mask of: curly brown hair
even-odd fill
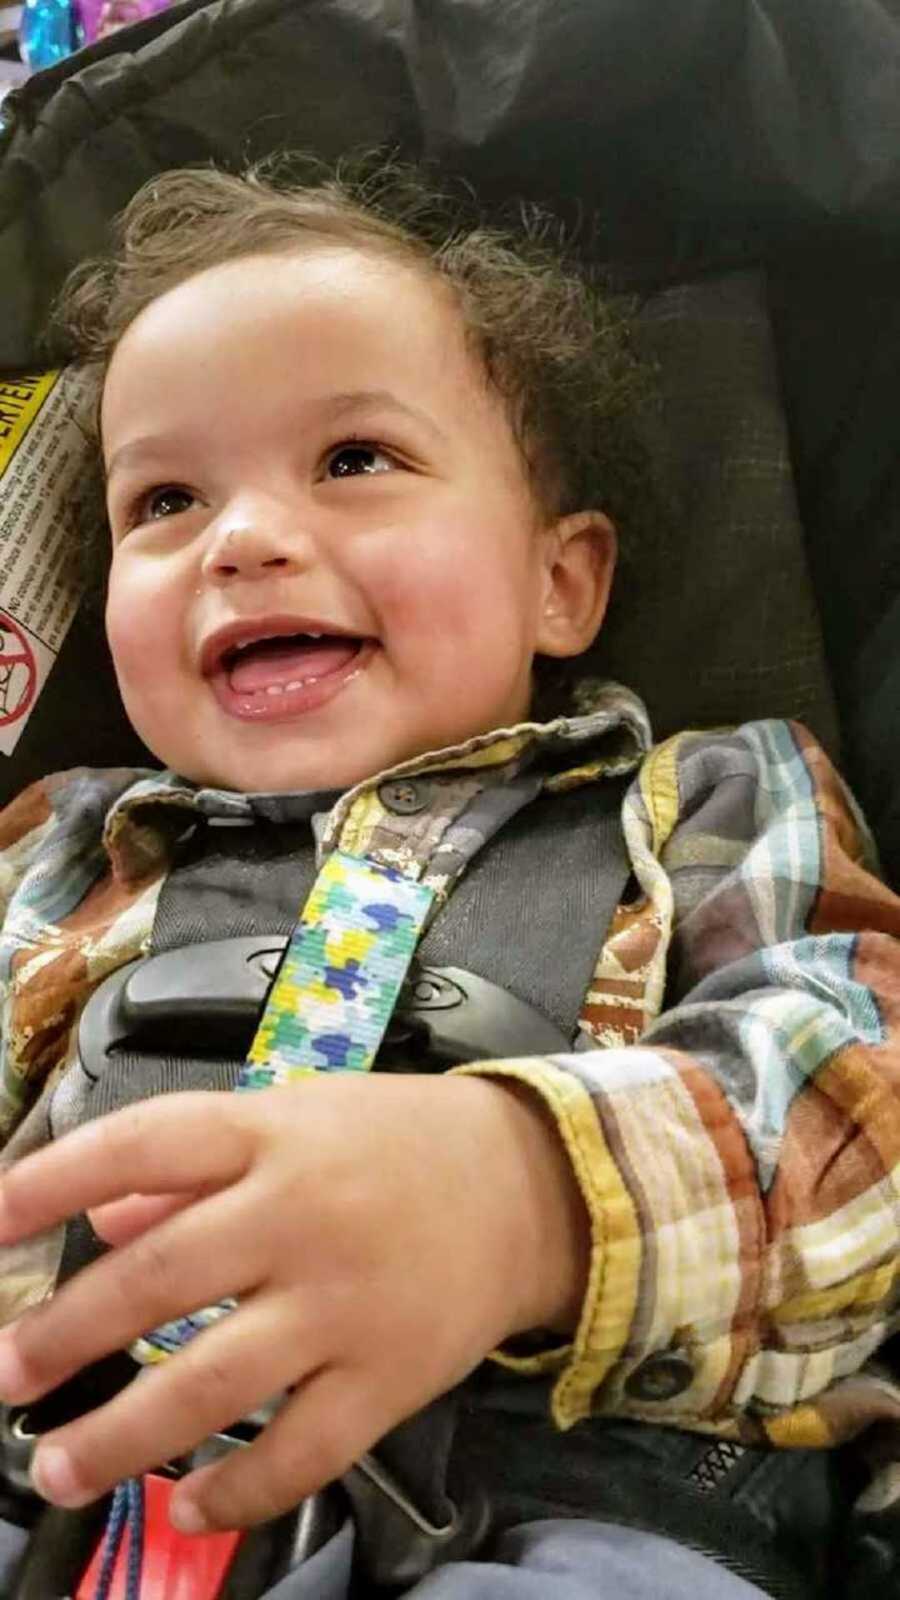
[[[660,500],[647,423],[656,397],[652,374],[634,347],[630,303],[612,295],[588,269],[569,258],[559,222],[543,210],[520,203],[513,213],[486,223],[469,188],[435,182],[425,170],[370,151],[329,166],[307,156],[270,160],[237,175],[213,168],[177,169],[153,178],[137,193],[116,223],[114,251],[108,258],[85,262],[69,276],[54,313],[54,335],[88,377],[98,445],[97,417],[106,371],[119,339],[146,306],[190,277],[232,259],[337,244],[401,261],[434,276],[454,294],[471,348],[506,407],[537,504],[552,518],[589,507],[603,509],[616,524],[626,559],[648,517],[658,515]],[[81,523],[105,526],[98,504],[102,481],[84,495]],[[92,588],[107,565],[86,535],[81,544]]]

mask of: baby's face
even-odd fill
[[[410,269],[341,248],[297,256],[248,258],[203,272],[149,305],[128,329],[113,356],[103,396],[102,427],[113,545],[106,626],[129,719],[160,760],[196,782],[245,791],[344,787],[411,756],[523,719],[529,707],[532,663],[548,608],[551,530],[542,526],[505,412],[468,350],[458,314],[442,289]]]

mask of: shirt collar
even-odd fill
[[[174,842],[201,818],[215,825],[248,825],[258,820],[290,824],[323,817],[339,805],[347,814],[358,799],[391,778],[463,768],[502,766],[518,755],[521,764],[543,771],[551,788],[603,775],[620,775],[634,769],[650,747],[651,733],[647,710],[634,691],[608,681],[591,687],[590,709],[579,715],[564,716],[545,723],[527,722],[475,736],[462,743],[417,756],[366,779],[344,794],[338,790],[246,793],[198,786],[170,771],[143,774],[120,795],[107,814],[103,841],[116,877],[129,883],[156,876],[166,868]]]

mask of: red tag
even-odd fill
[[[142,1479],[145,1503],[144,1555],[139,1600],[213,1600],[218,1595],[242,1535],[239,1530],[197,1535],[181,1534],[170,1525],[168,1511],[175,1480],[149,1473]],[[101,1539],[76,1591],[75,1600],[94,1600],[101,1567],[104,1540]],[[125,1600],[129,1534],[126,1528],[117,1557],[109,1600]]]

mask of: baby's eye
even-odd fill
[[[142,517],[147,520],[158,520],[177,515],[189,509],[194,502],[194,497],[188,490],[172,485],[158,487],[141,497],[140,512]]]
[[[328,475],[334,478],[378,474],[395,469],[395,464],[391,457],[374,445],[363,442],[351,442],[339,446],[330,452],[328,459]]]

